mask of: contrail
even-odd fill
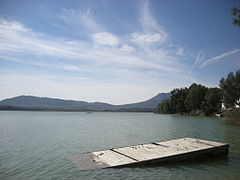
[[[201,59],[201,56],[203,52],[203,49],[202,51],[203,48],[201,48],[196,59],[193,64],[185,80],[185,82],[187,82],[194,69],[199,63]],[[219,18],[218,18],[211,28],[209,30],[208,34],[211,35],[211,34],[219,22]],[[208,37],[207,41],[208,43],[209,39]]]
[[[206,60],[200,65],[200,67],[204,67],[210,64],[214,63],[220,59],[221,59],[227,56],[240,52],[240,49],[237,49],[230,51],[219,55]]]
[[[196,56],[196,61],[195,59],[194,63],[191,68],[186,78],[185,83],[187,82],[194,68],[195,68],[199,61],[202,53],[202,49],[200,49],[200,50],[197,57]]]

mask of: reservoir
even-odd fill
[[[106,112],[94,112],[90,114],[85,112],[45,112],[23,111],[0,111],[0,179],[87,179],[189,179],[240,179],[240,126],[226,124],[226,120],[221,118],[192,117],[173,115],[163,115],[148,113],[128,113]],[[189,162],[183,162],[142,167],[123,168],[111,169],[99,169],[88,171],[79,170],[70,160],[73,156],[81,153],[98,151],[115,147],[121,147],[135,145],[148,142],[162,141],[187,137],[230,143],[229,156]]]

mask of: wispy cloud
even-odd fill
[[[40,76],[38,77],[42,80],[38,83],[42,84],[46,81],[44,88],[51,87],[57,87],[62,90],[62,94],[67,98],[70,89],[76,89],[80,92],[87,92],[85,97],[89,96],[89,89],[97,89],[98,92],[106,92],[117,98],[119,93],[124,94],[130,89],[136,100],[138,95],[133,93],[138,89],[141,89],[149,94],[154,94],[160,90],[167,91],[173,86],[179,86],[182,79],[186,78],[185,74],[187,67],[180,59],[184,54],[184,49],[178,46],[167,47],[168,41],[168,34],[164,28],[158,24],[151,11],[150,5],[146,0],[141,6],[139,19],[142,29],[122,35],[108,31],[108,28],[94,19],[94,15],[91,9],[84,11],[69,9],[65,9],[57,16],[59,20],[54,25],[79,33],[79,38],[72,39],[68,38],[58,37],[54,35],[43,33],[30,28],[22,23],[5,19],[0,19],[0,61],[9,61],[26,65],[35,66],[42,69],[50,69],[67,74],[74,74],[74,77],[79,79],[70,80],[59,74],[60,77],[56,85],[56,79],[47,79]],[[13,88],[10,82],[14,77],[24,84],[37,84],[33,81],[39,76],[30,78],[17,74],[14,76],[6,76],[2,77],[2,83],[8,84],[9,88]],[[106,101],[101,93],[97,94],[95,90],[95,99]],[[22,85],[14,89],[20,89],[27,94],[29,94]],[[131,98],[127,100],[122,98],[117,102],[130,102]],[[81,85],[75,86],[77,80]],[[37,86],[36,95],[39,91],[38,90],[40,86]],[[70,98],[77,97],[77,93]],[[60,21],[65,24],[56,24]],[[83,33],[85,38],[80,35]],[[62,97],[59,93],[58,97]],[[12,94],[16,93],[13,90]],[[51,70],[49,72],[51,77]],[[88,80],[92,82],[85,82]]]
[[[121,46],[123,47],[119,48],[123,51],[131,53],[132,52],[136,51],[137,50],[133,47],[125,44]]]
[[[181,47],[177,47],[179,48],[176,48],[175,53],[176,55],[181,56],[185,56],[185,49]]]
[[[151,33],[153,34],[148,33],[144,34],[145,33],[134,33],[132,34],[132,38],[131,40],[136,43],[139,44],[145,44],[145,45],[147,44],[158,43],[162,41],[163,41],[163,37],[160,37],[162,36],[158,33]]]
[[[103,31],[103,28],[94,20],[91,8],[90,8],[85,11],[84,12],[77,9],[63,9],[63,11],[60,15],[56,16],[58,17],[64,21],[67,25],[71,26],[75,30],[79,32],[83,32],[87,30],[89,32],[96,32]]]
[[[162,63],[158,63],[151,60],[152,55],[148,55],[148,53],[142,54],[142,51],[140,55],[138,52],[132,53],[121,52],[121,47],[111,47],[116,45],[120,42],[115,36],[108,33],[103,33],[95,34],[94,38],[95,42],[101,44],[100,41],[103,40],[102,45],[113,45],[108,47],[95,47],[91,42],[78,40],[72,40],[60,38],[54,38],[50,36],[36,32],[26,27],[22,24],[18,22],[1,19],[0,22],[0,36],[1,40],[0,49],[1,53],[10,55],[12,53],[20,53],[29,54],[37,56],[48,57],[56,57],[60,58],[78,60],[74,63],[90,63],[97,62],[103,64],[116,63],[125,67],[136,67],[145,68],[156,69],[168,72],[179,72],[178,68],[168,66],[169,62],[174,63],[173,61],[168,61],[168,59],[174,59],[170,56],[165,55],[165,59],[162,59]],[[161,56],[158,52],[158,58],[161,59]]]
[[[236,49],[231,51],[230,51],[219,55],[211,58],[209,59],[204,60],[200,66],[201,67],[203,67],[213,64],[226,57],[233,54],[238,53],[240,52],[240,49]]]
[[[30,65],[42,67],[44,68],[57,69],[69,71],[89,72],[95,72],[97,71],[86,67],[89,67],[84,65],[80,66],[73,65],[69,63],[68,64],[64,63],[57,63],[51,64],[53,63],[47,63],[35,61],[24,60],[22,59],[8,56],[0,55],[0,58],[3,62],[3,60],[18,63]]]
[[[97,44],[103,45],[116,46],[119,44],[119,38],[118,38],[112,34],[105,32],[98,32],[100,33],[96,33],[92,35],[92,37],[93,41]]]
[[[139,20],[141,24],[145,35],[149,35],[149,37],[151,40],[153,35],[154,36],[158,38],[158,40],[162,40],[159,42],[164,42],[167,38],[168,34],[164,29],[163,27],[159,25],[155,18],[153,16],[150,10],[151,9],[150,6],[149,1],[144,1],[142,6],[140,10],[140,16]]]

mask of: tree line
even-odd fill
[[[180,113],[178,114],[203,115],[210,116],[222,112],[222,105],[223,103],[225,108],[233,108],[240,105],[240,69],[234,73],[230,72],[226,78],[222,78],[219,83],[219,87],[211,88],[206,87],[203,85],[194,83],[189,87],[172,89],[171,93],[171,97],[158,105],[157,110],[158,113],[171,114]]]

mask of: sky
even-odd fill
[[[11,97],[22,95],[32,95],[36,96],[80,100],[91,102],[105,102],[115,104],[122,104],[143,101],[163,92],[169,92],[174,88],[187,87],[194,83],[200,83],[209,87],[218,87],[219,80],[230,72],[240,69],[240,28],[233,25],[231,21],[232,17],[230,9],[236,6],[240,7],[240,0],[168,0],[148,0],[56,0],[0,0],[0,100]]]

